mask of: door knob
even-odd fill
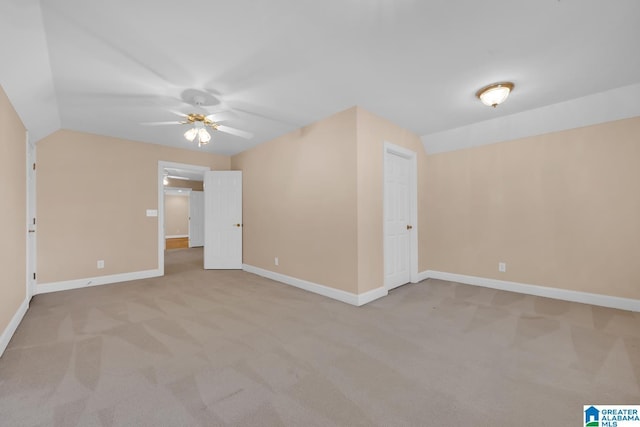
[[[243,224],[233,224],[237,227],[243,227]]]
[[[406,228],[407,230],[411,230],[413,228],[412,225],[407,225]]]

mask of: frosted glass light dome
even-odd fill
[[[189,129],[184,133],[184,137],[190,142],[194,140],[198,132],[198,131],[195,127]]]
[[[505,101],[513,89],[514,84],[510,82],[504,82],[500,83],[496,83],[485,87],[479,90],[476,95],[484,104],[488,106],[495,107]]]

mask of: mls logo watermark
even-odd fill
[[[584,427],[640,427],[640,405],[584,405]]]

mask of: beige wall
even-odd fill
[[[426,270],[425,245],[425,213],[424,180],[426,168],[426,154],[420,139],[417,135],[398,126],[391,122],[361,108],[357,108],[357,167],[358,209],[357,219],[358,225],[358,294],[384,286],[383,269],[384,265],[383,240],[383,145],[387,142],[409,149],[417,154],[418,194],[418,224],[419,262],[418,271]]]
[[[357,294],[357,257],[356,154],[356,109],[352,108],[232,157],[232,169],[243,170],[243,220],[244,224],[243,257],[244,263]],[[275,256],[279,257],[279,266],[274,265]]]
[[[220,170],[229,170],[230,157],[130,141],[66,130],[61,130],[40,141],[38,145],[37,209],[38,221],[38,284],[147,270],[158,268],[158,254],[157,217],[146,217],[146,209],[158,209],[157,173],[159,160],[205,166]],[[97,260],[105,260],[105,268],[100,270],[96,268]]]
[[[0,87],[0,200],[2,200],[2,209],[0,209],[0,222],[3,226],[3,234],[0,240],[0,269],[2,276],[0,283],[0,334],[4,331],[26,296],[26,254],[26,160],[25,129],[20,119],[8,99],[2,87]]]
[[[418,179],[423,177],[427,158],[418,136],[357,106],[319,122],[233,157],[232,168],[244,170],[244,263],[357,294],[383,286],[383,237],[382,233],[383,207],[383,143],[390,142],[414,151],[418,154]],[[280,266],[274,266],[274,256],[279,256]],[[425,199],[420,197],[420,212]],[[424,245],[424,238],[421,231],[420,242]],[[421,256],[421,265],[426,265]]]
[[[508,142],[428,156],[426,181],[426,255],[428,269],[629,298],[640,299],[640,149],[640,117]],[[507,262],[507,273],[498,273],[498,261]]]
[[[165,194],[165,237],[176,236],[185,236],[189,234],[189,197],[186,195],[179,195]]]
[[[459,151],[426,156],[417,136],[364,110],[355,107],[230,158],[62,130],[38,143],[38,206],[39,228],[38,268],[40,283],[157,268],[157,219],[145,217],[145,210],[157,208],[157,160],[204,165],[220,170],[232,168],[244,171],[244,263],[354,293],[362,293],[383,285],[382,218],[382,146],[385,141],[410,149],[418,153],[419,209],[419,271],[433,270],[640,299],[640,266],[635,259],[640,251],[640,166],[640,118],[631,119]],[[507,273],[497,273],[497,262],[507,262]],[[96,270],[97,259],[105,259],[105,270]],[[273,265],[277,255],[281,265]]]

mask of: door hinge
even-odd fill
[[[32,169],[35,170],[36,170],[36,165],[35,161],[32,165]]]
[[[34,216],[33,221],[33,225],[37,224],[36,223],[36,219]]]
[[[33,280],[36,280],[36,274],[34,271],[33,276]]]

